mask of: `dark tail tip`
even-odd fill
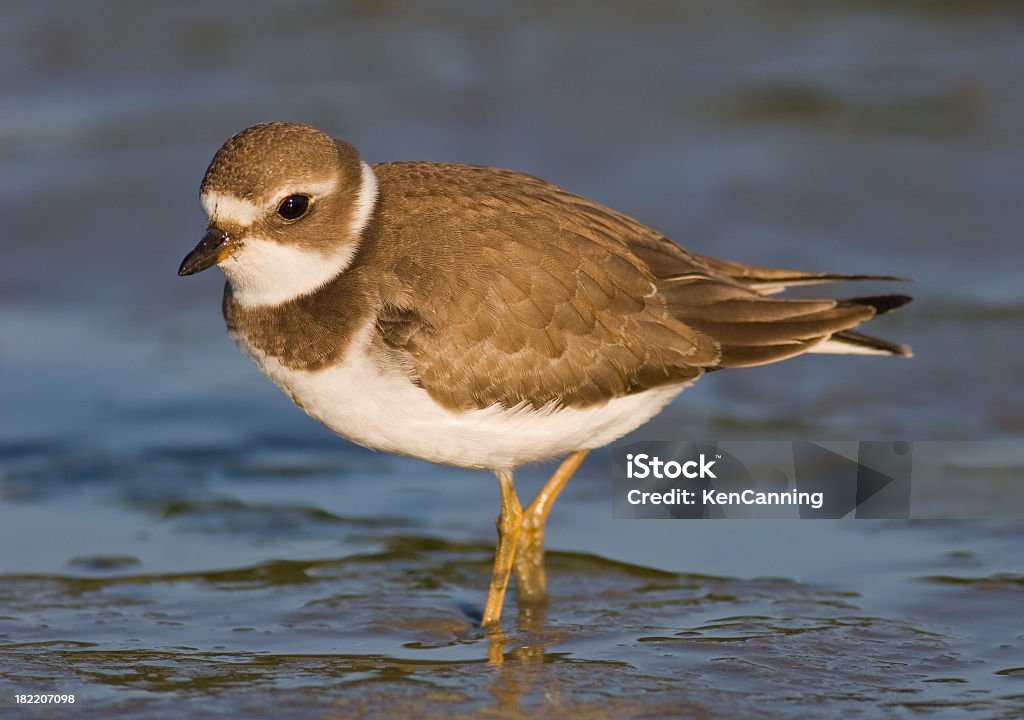
[[[874,309],[877,316],[886,313],[903,306],[912,301],[912,297],[905,295],[893,294],[891,295],[870,296],[864,297],[850,298],[843,301],[854,304],[870,306]]]

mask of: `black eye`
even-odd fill
[[[309,208],[310,198],[304,195],[291,195],[282,200],[277,210],[278,215],[287,220],[296,220],[305,215]]]

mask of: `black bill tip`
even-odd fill
[[[184,276],[191,275],[202,271],[212,266],[222,259],[226,251],[226,247],[230,239],[226,233],[215,227],[210,227],[200,242],[183,260],[178,270],[178,276]]]

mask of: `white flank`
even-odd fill
[[[545,409],[492,407],[457,413],[437,404],[426,391],[412,384],[402,371],[382,372],[365,351],[372,326],[367,326],[353,342],[342,365],[312,372],[287,369],[278,361],[248,348],[242,340],[241,346],[276,384],[309,414],[340,435],[366,447],[462,467],[497,470],[558,457],[575,450],[600,447],[628,433],[650,419],[683,390],[686,384],[665,387],[619,398],[592,408]]]

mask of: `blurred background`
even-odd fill
[[[914,360],[819,356],[705,378],[632,439],[807,439],[1014,440],[1024,430],[1020,175],[1024,164],[1024,6],[1007,0],[552,3],[398,2],[164,2],[6,2],[0,36],[0,421],[0,647],[0,710],[17,691],[78,692],[76,713],[178,715],[182,701],[205,693],[216,712],[269,714],[294,705],[344,717],[371,714],[381,692],[417,714],[541,709],[623,717],[639,709],[635,695],[658,690],[666,711],[682,703],[711,717],[809,712],[820,718],[870,704],[997,716],[1024,694],[1019,607],[1023,585],[1020,523],[646,523],[611,520],[608,454],[594,454],[558,504],[549,527],[553,602],[546,618],[508,612],[507,664],[501,672],[482,664],[495,643],[473,631],[486,587],[498,493],[493,477],[372,453],[338,440],[292,405],[226,338],[219,309],[222,278],[215,272],[180,280],[176,267],[205,229],[196,190],[208,161],[227,136],[270,119],[307,122],[354,144],[368,161],[439,160],[509,167],[541,177],[642,220],[695,252],[762,265],[913,277],[911,286],[837,287],[837,293],[910,292],[916,303],[871,325],[872,333],[914,345]],[[1019,502],[1024,452],[977,460],[970,477],[998,499]],[[550,467],[520,473],[524,498],[539,486]]]

